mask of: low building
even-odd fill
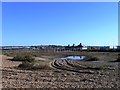
[[[87,46],[87,50],[100,50],[100,46]]]
[[[100,46],[100,50],[109,50],[110,48],[110,46]]]
[[[87,46],[87,50],[106,50],[110,49],[110,46]]]
[[[120,49],[120,46],[117,46],[117,49]]]

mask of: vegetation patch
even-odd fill
[[[12,60],[13,61],[17,61],[30,62],[34,62],[35,59],[30,56],[17,56],[19,55],[15,56]]]
[[[119,52],[92,52],[88,51],[90,52],[84,51],[83,52],[77,51],[73,51],[59,52],[54,51],[50,50],[52,51],[40,50],[31,50],[27,51],[21,50],[6,50],[8,51],[3,50],[2,52],[3,54],[11,57],[22,56],[28,56],[28,55],[32,57],[37,57],[48,56],[56,58],[59,58],[68,56],[72,55],[81,56],[85,56],[96,57],[100,60],[107,61],[109,61],[117,59],[118,57]],[[54,58],[49,58],[52,59]]]
[[[36,60],[30,56],[15,56],[13,59],[13,61],[22,61],[22,64],[19,65],[18,68],[30,70],[34,70],[43,69],[50,69],[49,64],[50,63],[43,61],[45,60]]]
[[[45,63],[47,62],[36,62],[38,63],[34,62],[30,62],[26,61],[24,62],[18,66],[18,68],[30,70],[46,70],[50,69],[49,65],[47,64]]]
[[[18,66],[18,67],[22,69],[32,69],[34,64],[35,63],[31,63],[27,61],[23,61],[25,62],[21,62],[23,63]]]

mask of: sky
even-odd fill
[[[73,43],[77,46],[80,42],[81,43],[86,46],[92,45],[93,46],[100,46],[100,45],[104,46],[108,45],[110,46],[114,45],[118,45],[118,3],[116,2],[35,2],[5,2],[3,3],[2,4],[2,45],[5,46],[19,46],[23,45],[27,46],[36,45],[66,45],[70,44],[71,46]]]

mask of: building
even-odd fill
[[[109,50],[110,48],[110,46],[100,46],[100,50]]]
[[[120,46],[117,46],[117,49],[120,49]]]
[[[87,46],[87,50],[91,50],[89,51],[96,50],[94,51],[101,50],[109,50],[110,48],[110,46]]]

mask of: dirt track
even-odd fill
[[[96,66],[88,62],[79,62],[73,61],[59,60],[55,60],[50,63],[53,68],[50,70],[40,70],[36,71],[26,70],[20,70],[13,67],[17,67],[21,62],[14,62],[7,59],[11,57],[2,56],[2,62],[3,60],[2,69],[2,82],[3,88],[114,88],[112,87],[116,88],[118,86],[117,73],[117,67],[113,66],[111,66],[100,69]]]
[[[8,57],[3,55],[1,56],[2,58],[2,67],[5,68],[12,68],[19,65],[20,64],[22,63],[20,62],[16,62],[8,60],[12,58],[13,57]]]

